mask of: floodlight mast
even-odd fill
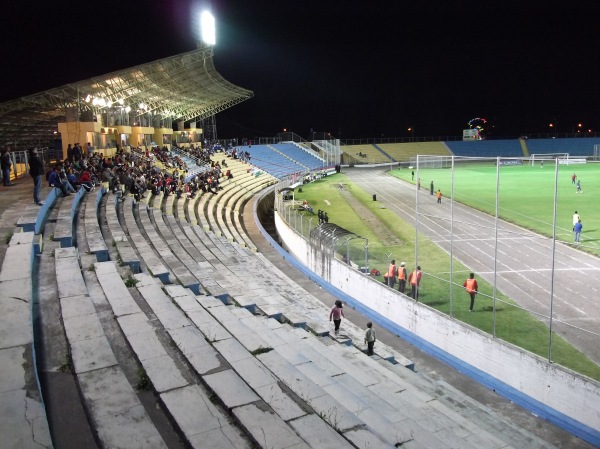
[[[210,46],[214,46],[216,43],[216,30],[215,19],[213,15],[208,11],[202,11],[200,18],[200,22],[201,40],[203,45]]]

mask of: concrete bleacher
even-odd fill
[[[469,141],[449,141],[445,143],[455,156],[476,157],[524,157],[523,151],[519,139],[511,140],[491,140]]]
[[[155,254],[159,255],[162,262],[173,275],[176,280],[186,287],[190,288],[199,294],[200,290],[200,285],[199,281],[195,275],[195,264],[191,261],[182,259],[184,253],[181,248],[171,246],[174,242],[166,243],[154,227],[150,219],[149,211],[154,211],[153,207],[149,209],[143,204],[139,204],[137,209],[139,220],[139,231],[143,230],[146,235],[146,241],[148,245],[154,249]],[[126,215],[129,219],[127,222],[128,230],[136,226],[135,217],[131,220],[133,213],[133,209],[131,212]],[[133,207],[133,203],[129,201],[125,201],[125,211]]]
[[[317,170],[322,168],[323,164],[323,160],[317,156],[314,152],[310,151],[303,147],[292,142],[285,142],[287,143],[272,144],[271,147],[287,156],[298,163],[310,170]]]
[[[403,143],[379,144],[377,145],[395,160],[399,162],[410,162],[411,158],[415,158],[418,155],[431,155],[450,156],[448,149],[443,142],[407,142]]]
[[[409,447],[460,447],[464,448],[509,447],[513,434],[504,432],[510,426],[496,422],[496,428],[481,429],[473,417],[460,415],[461,406],[452,407],[450,402],[437,401],[427,392],[420,391],[427,385],[416,375],[414,384],[396,373],[397,367],[377,357],[368,358],[360,351],[344,345],[323,342],[306,330],[289,326],[273,319],[254,315],[245,308],[237,308],[209,298],[198,297],[180,286],[167,287],[167,294],[153,287],[154,279],[144,275],[136,275],[139,290],[195,370],[228,410],[237,417],[243,428],[260,447],[289,447],[289,439],[307,447],[330,447],[322,442],[331,440],[335,447],[363,447],[393,447],[398,444],[405,444]],[[446,388],[432,383],[427,389],[442,391]],[[482,424],[491,418],[482,413],[478,420]],[[266,438],[272,445],[259,444]]]
[[[250,162],[253,166],[257,167],[273,176],[274,177],[280,179],[291,174],[306,171],[306,167],[288,157],[287,157],[268,145],[254,145],[250,146],[244,146],[240,148],[240,151],[248,151],[251,156]]]
[[[107,195],[105,200],[103,202],[106,221],[111,237],[112,245],[116,247],[118,256],[122,264],[129,266],[133,273],[137,273],[140,272],[140,260],[127,237],[128,233],[124,231],[119,221],[117,209],[118,197],[113,195]]]
[[[366,164],[381,163],[388,163],[393,162],[390,158],[385,155],[375,146],[371,144],[359,144],[357,145],[343,145],[340,147],[342,152],[344,153],[343,157],[346,163]]]
[[[21,213],[17,222],[17,226],[21,228],[26,232],[35,232],[36,234],[40,234],[42,225],[44,220],[53,206],[58,196],[60,190],[50,187],[44,187],[40,193],[40,197],[45,199],[45,204],[41,206],[35,205],[27,205],[23,213]]]
[[[530,139],[526,141],[526,144],[530,154],[559,153],[559,152],[568,153],[572,156],[588,157],[594,154],[594,145],[600,145],[600,138],[558,138],[556,139]]]
[[[155,252],[150,244],[142,234],[136,222],[133,212],[133,204],[131,199],[127,199],[121,203],[118,202],[115,204],[123,206],[124,223],[125,223],[128,231],[128,239],[131,242],[140,258],[140,262],[143,262],[152,275],[158,277],[165,284],[170,283],[170,271]]]
[[[84,224],[90,252],[95,255],[99,262],[107,261],[109,257],[108,248],[102,234],[97,214],[99,204],[101,203],[104,192],[102,188],[99,188],[95,194],[86,195],[85,206],[85,220]]]
[[[76,227],[87,226],[87,220],[106,216],[105,243],[110,254],[127,247],[140,256],[135,288],[125,287],[123,269],[113,261],[98,261],[82,276],[83,261],[95,256],[85,255],[75,247],[56,249],[56,274],[65,330],[73,355],[73,365],[95,434],[103,447],[168,447],[124,373],[113,350],[112,333],[105,332],[101,320],[110,320],[118,325],[118,331],[147,375],[156,399],[150,407],[163,410],[184,447],[263,448],[394,448],[468,448],[554,447],[530,433],[518,428],[456,390],[412,371],[415,363],[378,341],[373,358],[364,355],[363,329],[345,320],[339,337],[329,336],[328,306],[302,288],[263,255],[187,220],[177,201],[176,214],[163,214],[161,208],[136,204],[127,196],[122,203],[109,194],[99,200],[99,215],[94,208],[94,197],[86,198],[85,221],[74,221]],[[209,195],[205,207],[225,212],[225,226],[236,225],[231,219],[234,208],[241,208],[250,193],[235,184],[227,194]],[[202,288],[173,283],[181,265],[194,275]],[[0,296],[4,299],[4,277],[18,268],[2,265]],[[10,435],[25,432],[10,421],[0,421],[0,430],[13,425]],[[108,310],[90,296],[102,294]],[[101,291],[88,284],[90,278],[97,279]],[[18,443],[12,447],[40,447]],[[33,246],[24,251],[33,258]],[[24,256],[11,254],[4,261]],[[15,242],[29,237],[14,235]],[[5,363],[1,363],[0,373],[5,374]],[[246,185],[259,189],[262,183]],[[240,225],[236,232],[246,233]],[[90,250],[94,239],[88,238]]]
[[[32,349],[33,341],[33,326],[31,314],[32,300],[32,269],[34,253],[33,246],[34,232],[14,233],[8,245],[0,273],[0,305],[2,309],[0,316],[0,446],[4,448],[51,448],[52,443],[43,400],[38,386],[35,353]]]
[[[161,448],[167,448],[158,431],[151,421],[121,369],[111,347],[90,297],[79,267],[79,260],[76,247],[56,249],[56,271],[63,321],[72,356],[74,372],[76,376],[99,438],[106,447],[131,447],[140,445]],[[121,285],[127,291],[119,275],[110,277],[101,267],[97,271],[98,278],[111,299],[115,316],[131,313],[131,306],[123,301]],[[127,428],[127,433],[119,430],[123,428]],[[115,266],[113,262],[102,262],[108,264]]]
[[[74,222],[79,205],[86,191],[82,187],[79,191],[63,199],[60,205],[57,221],[53,237],[55,241],[59,242],[62,248],[73,246],[73,232]]]

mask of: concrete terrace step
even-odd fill
[[[161,232],[162,236],[166,238],[170,247],[175,249],[175,252],[200,282],[205,292],[221,299],[226,302],[230,301],[228,291],[216,280],[217,270],[211,269],[211,264],[204,258],[212,256],[194,236],[192,232],[183,232],[176,220],[173,216],[162,216],[158,215],[155,219],[156,226]],[[153,215],[156,210],[152,210],[149,212]]]
[[[124,231],[118,219],[117,206],[118,198],[109,194],[103,198],[104,210],[108,228],[111,237],[106,246],[113,245],[116,247],[118,255],[122,264],[128,266],[133,273],[139,273],[141,268],[139,257],[131,245],[127,237],[128,232]]]
[[[29,205],[25,207],[23,212],[19,217],[17,221],[17,227],[22,228],[24,232],[34,232],[38,234],[42,232],[42,226],[45,218],[56,201],[57,197],[57,189],[45,186],[39,196],[44,199],[45,204],[43,206],[33,205]]]
[[[211,390],[216,393],[225,407],[233,413],[255,441],[261,442],[264,437],[269,443],[259,447],[290,447],[274,442],[291,440],[297,444],[304,443],[285,423],[281,418],[265,411],[265,406],[256,406],[259,397],[228,364],[233,361],[252,358],[249,352],[245,351],[238,341],[225,331],[217,331],[216,322],[198,303],[194,304],[186,290],[174,286],[168,289],[180,304],[185,304],[185,311],[200,328],[204,339],[197,334],[190,320],[187,326],[173,328],[169,325],[166,326],[174,340]],[[169,297],[159,290],[153,288],[152,281],[143,275],[136,276],[142,280],[142,285],[138,288],[161,322],[172,320],[173,313],[186,320],[183,312],[171,302]],[[262,410],[270,419],[258,426],[254,422],[254,418],[237,411],[241,407]],[[224,310],[226,306],[222,304],[208,310]],[[212,346],[208,346],[206,339],[212,341]],[[208,356],[207,351],[212,352],[212,356]],[[217,358],[219,353],[224,360]],[[197,314],[201,312],[202,318]]]
[[[85,232],[90,252],[95,255],[99,262],[107,261],[109,257],[108,249],[99,225],[97,211],[98,213],[98,206],[102,200],[103,189],[98,189],[96,193],[92,195],[87,195],[84,202],[85,206],[85,216],[84,220]]]
[[[287,334],[280,332],[277,336],[267,338],[276,353],[336,399],[342,407],[331,408],[328,412],[333,419],[340,420],[349,411],[395,444],[413,440],[413,444],[420,443],[420,447],[459,447],[463,448],[508,447],[501,432],[496,432],[485,425],[473,426],[469,417],[459,416],[460,407],[456,411],[426,395],[422,395],[419,390],[392,375],[383,375],[371,367],[379,365],[356,349],[333,344],[324,349],[322,344],[309,334],[287,330]],[[272,357],[266,364],[288,378],[298,380],[299,378],[287,364],[274,355],[272,351],[257,358]],[[361,368],[347,361],[349,355],[339,356],[336,352],[344,353],[349,351],[355,360],[364,359],[368,363]],[[269,329],[276,331],[285,330],[286,326],[262,326],[261,338],[265,339]],[[318,396],[318,390],[301,392],[302,397]],[[404,368],[397,368],[394,372],[404,371],[406,376],[419,377],[414,373]],[[475,404],[471,404],[470,410],[480,408]],[[305,336],[300,340],[295,340],[294,336]],[[249,319],[243,319],[244,323],[249,324]],[[410,389],[415,390],[417,394],[411,394]],[[396,399],[401,394],[403,399]],[[308,386],[304,381],[303,388]],[[505,428],[513,432],[513,428]]]
[[[219,194],[212,197],[207,205],[207,217],[211,226],[211,229],[218,235],[224,235],[228,241],[235,241],[234,235],[232,234],[230,229],[228,228],[224,219],[224,209],[232,195],[241,190],[246,190],[248,186],[254,184],[256,181],[253,176],[247,174],[235,181],[228,183]]]
[[[278,285],[276,291],[270,293],[260,286],[254,294],[251,289],[252,279],[245,280],[240,287],[236,290],[236,280],[238,286],[242,277],[232,273],[232,276],[227,276],[220,281],[226,288],[234,298],[237,304],[255,311],[258,304],[261,311],[267,315],[279,318],[283,316],[292,323],[309,326],[315,332],[320,335],[327,335],[329,331],[329,326],[324,318],[313,318],[308,325],[307,320],[283,302],[275,298],[281,298],[277,292],[282,291],[282,286]],[[400,363],[408,367],[414,367],[414,363],[410,360],[397,352],[378,344],[377,351],[380,356],[391,361]],[[213,254],[224,254],[223,251],[229,252],[225,248],[231,249],[231,245],[218,241],[215,245],[223,249],[218,252],[213,251]],[[361,330],[355,330],[353,339],[361,344],[363,335]],[[294,283],[287,283],[291,295],[297,296],[298,291]],[[261,264],[257,275],[265,275],[268,270]],[[206,232],[205,236],[210,238],[214,243],[217,237]],[[230,266],[230,258],[222,266],[226,268]]]
[[[53,240],[58,241],[63,248],[73,246],[74,242],[73,235],[73,229],[76,212],[80,202],[85,193],[85,189],[81,188],[77,193],[73,194],[68,197],[63,199],[60,205],[56,225],[55,227]]]
[[[308,447],[299,434],[286,425],[286,421],[307,415],[306,409],[292,400],[278,384],[280,380],[272,374],[240,342],[254,341],[260,347],[265,348],[267,344],[250,328],[243,326],[240,319],[226,305],[215,303],[206,309],[194,303],[193,295],[189,291],[178,286],[170,286],[166,289],[181,308],[171,304],[168,297],[161,291],[153,287],[153,280],[144,275],[136,275],[142,282],[138,288],[159,319],[168,321],[172,321],[172,314],[187,314],[200,329],[205,338],[211,342],[213,347],[227,364],[220,362],[213,356],[207,356],[205,342],[189,326],[172,329],[170,324],[166,325],[172,336],[181,340],[177,343],[181,348],[183,334],[187,337],[182,350],[195,368],[200,362],[193,352],[201,348],[203,356],[201,366],[196,369],[203,379],[218,396],[221,401],[238,419],[242,425],[263,448],[263,438],[269,443],[265,447],[289,447],[289,443],[283,443],[290,440],[302,447]],[[316,415],[312,415],[319,423],[311,438],[315,441],[329,441],[334,433],[332,428]],[[277,414],[265,413],[266,404],[271,404]],[[298,422],[296,427],[308,437],[307,429]],[[369,439],[375,441],[380,439],[373,434]],[[250,320],[261,320],[254,317],[248,317],[243,320]],[[224,329],[231,329],[235,334],[230,334]],[[295,372],[294,377],[302,376],[300,372]],[[275,332],[281,325],[272,326]],[[349,417],[347,422],[356,425]],[[342,438],[342,444],[348,445]],[[382,443],[376,447],[385,447]]]
[[[31,279],[33,263],[33,232],[15,233],[9,243],[0,272],[0,301],[2,308],[0,321],[0,446],[8,448],[51,448],[52,443],[44,406],[36,381],[37,377],[33,346],[33,326],[30,312],[32,293]]]
[[[196,384],[187,380],[165,349],[157,335],[156,330],[128,292],[120,288],[116,294],[112,290],[106,295],[111,305],[116,304],[118,309],[122,309],[124,301],[130,313],[118,317],[119,324],[133,350],[149,377],[162,402],[191,446],[195,448],[204,448],[209,443],[221,447],[240,449],[249,447],[247,443],[230,423],[227,417],[212,404],[207,394]],[[161,301],[165,295],[158,287],[161,282],[146,275],[136,275],[141,282],[138,288],[167,331],[172,332],[175,342],[183,346],[188,354],[208,345],[203,339],[194,340],[191,333],[183,330],[192,330],[191,323],[170,301]],[[118,281],[114,278],[119,276],[113,263],[108,262],[95,265],[106,294],[105,286]],[[207,354],[200,352],[202,356],[197,359],[202,361]]]
[[[165,266],[142,234],[133,213],[133,203],[129,200],[127,200],[122,203],[120,203],[123,208],[125,222],[129,233],[129,237],[135,246],[142,260],[152,275],[157,277],[165,284],[170,283],[170,275],[169,271]]]
[[[76,248],[62,248],[56,250],[56,272],[65,331],[70,346],[75,374],[99,438],[106,447],[149,447],[166,448],[164,441],[154,426],[118,364],[87,291],[79,266],[79,261]],[[124,425],[129,431],[122,432]]]
[[[241,224],[238,227],[241,206],[256,192],[261,190],[269,184],[269,180],[265,179],[258,182],[256,181],[242,189],[232,192],[227,198],[223,207],[223,212],[225,220],[225,224],[228,228],[231,234],[235,237],[237,242],[242,246],[255,247],[246,236]]]
[[[193,288],[198,294],[200,291],[200,284],[198,280],[183,262],[174,253],[177,249],[172,250],[157,232],[152,223],[148,214],[148,210],[144,205],[140,205],[142,209],[138,209],[141,229],[143,229],[147,237],[148,245],[152,246],[157,254],[159,254],[160,258],[168,268],[178,282],[187,287]]]
[[[273,356],[276,360],[271,361],[279,371],[288,381],[297,382],[302,379],[302,385],[295,385],[301,390],[293,390],[303,398],[314,396],[320,398],[326,393],[319,389],[319,381],[312,385],[313,379],[309,381],[310,375],[304,379],[304,372],[300,375],[295,369],[302,371],[298,366],[293,367],[294,363],[290,361],[291,366],[283,362],[281,355],[286,354],[283,358],[290,359],[301,365],[310,363],[299,351],[302,346],[299,334],[303,334],[305,338],[315,338],[306,332],[298,330],[297,334],[288,327],[274,320],[257,317],[249,317],[239,320],[244,325],[240,327],[237,317],[227,307],[215,308],[210,310],[211,314],[217,318],[250,352],[274,346],[278,356]],[[240,361],[247,358],[240,355],[239,349],[233,355],[228,355],[222,349],[221,354],[247,379],[248,373],[252,371],[252,365],[238,366]],[[349,425],[356,425],[356,422],[352,421],[348,412],[344,412]],[[325,358],[321,358],[322,366],[328,366],[332,364]],[[334,370],[328,374],[334,376],[341,374],[340,370]],[[332,403],[332,397],[327,401],[319,402],[319,405]],[[351,391],[345,391],[345,396],[352,396]],[[318,356],[318,352],[313,350],[311,355]],[[265,380],[265,374],[256,377]],[[316,378],[322,382],[323,374]],[[219,346],[223,346],[226,342],[218,342]],[[394,413],[388,407],[387,414]],[[253,328],[257,335],[251,334]],[[332,384],[326,381],[322,384]],[[338,403],[338,410],[342,409]],[[262,355],[258,355],[259,360]]]

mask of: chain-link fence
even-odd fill
[[[494,336],[517,344],[563,365],[569,356],[567,342],[582,352],[596,363],[600,365],[600,338],[594,292],[600,290],[600,228],[600,209],[595,198],[600,191],[600,164],[588,161],[584,158],[544,158],[537,154],[534,163],[528,158],[471,158],[451,157],[442,164],[433,164],[431,157],[417,157],[415,171],[415,265],[420,265],[425,273],[420,297],[423,302],[463,321],[470,322]],[[472,271],[479,282],[479,289],[472,304],[464,283]]]
[[[347,230],[333,223],[328,223],[328,217],[321,211],[315,210],[305,202],[295,199],[295,191],[296,185],[293,178],[287,178],[280,182],[275,192],[275,208],[279,213],[280,217],[292,228],[310,242],[312,247],[327,255],[345,263],[358,270],[366,271],[369,265],[368,244],[368,239],[360,237]]]

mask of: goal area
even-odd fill
[[[537,154],[530,154],[530,166],[534,166],[537,164],[543,164],[544,161],[555,161],[556,159],[567,160],[569,159],[569,153],[541,153]]]
[[[416,167],[423,168],[450,168],[452,165],[452,156],[423,155],[419,155],[416,157],[410,157],[410,165]]]

